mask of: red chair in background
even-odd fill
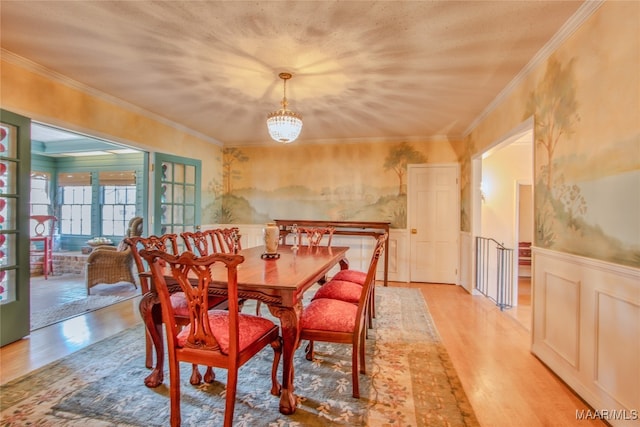
[[[359,373],[366,374],[365,357],[365,341],[368,315],[371,305],[372,292],[375,285],[375,275],[378,261],[384,250],[387,234],[383,233],[378,239],[367,273],[363,286],[351,283],[352,287],[357,287],[357,303],[344,301],[336,298],[344,296],[339,286],[349,282],[340,282],[331,293],[334,298],[329,298],[327,294],[324,298],[314,298],[310,304],[304,308],[300,320],[300,340],[310,340],[306,350],[306,360],[313,360],[314,354],[314,342],[319,341],[352,345],[352,396],[359,399]],[[331,283],[330,281],[322,287],[318,292]]]
[[[31,230],[30,240],[32,244],[30,252],[30,265],[42,265],[43,274],[45,279],[53,272],[53,260],[52,256],[53,246],[53,236],[55,223],[57,218],[51,215],[30,215],[32,225]]]

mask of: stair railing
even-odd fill
[[[476,241],[476,280],[475,289],[483,295],[494,301],[501,311],[512,307],[513,287],[513,262],[514,250],[506,247],[494,239],[477,236]]]

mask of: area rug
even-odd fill
[[[49,325],[99,309],[133,297],[116,296],[112,295],[105,296],[97,295],[91,295],[81,299],[39,310],[31,312],[31,323],[30,330],[33,331]]]
[[[279,398],[270,395],[270,366],[274,352],[268,347],[240,369],[234,423],[238,426],[316,426],[339,425],[362,426],[475,426],[479,425],[436,329],[420,292],[414,289],[380,287],[375,290],[377,299],[375,329],[370,331],[367,343],[367,375],[360,375],[360,400],[351,396],[351,365],[350,346],[316,343],[315,361],[309,362],[304,357],[304,342],[295,355],[295,390],[298,400],[298,408],[295,414],[286,416],[278,412]],[[169,424],[168,371],[165,375],[165,384],[155,389],[145,387],[142,380],[149,372],[144,366],[144,331],[139,325],[48,365],[0,387],[2,426],[164,426]],[[216,370],[216,382],[195,387],[189,384],[190,366],[184,365],[181,374],[182,426],[202,425],[211,426],[222,425],[226,371]]]

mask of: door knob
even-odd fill
[[[411,230],[411,234],[417,234],[417,229],[413,228]]]

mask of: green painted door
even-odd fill
[[[31,148],[30,127],[30,119],[4,110],[0,110],[0,347],[30,334],[29,235],[29,209]]]
[[[154,183],[153,190],[155,195],[154,200],[154,220],[153,233],[159,235],[170,233],[179,234],[184,231],[193,231],[200,226],[201,209],[200,204],[201,180],[201,160],[178,157],[160,153],[156,153],[154,157]]]

